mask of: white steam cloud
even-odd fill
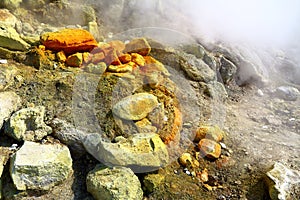
[[[234,46],[240,46],[246,50],[248,54],[252,55],[251,61],[255,64],[259,66],[266,76],[274,73],[274,69],[282,68],[288,63],[276,60],[279,56],[288,58],[297,64],[292,64],[294,69],[291,72],[296,80],[300,73],[300,0],[294,0],[226,0],[142,0],[123,0],[123,4],[124,8],[119,20],[120,24],[124,30],[132,28],[154,26],[174,29],[200,38],[206,42],[221,41]]]

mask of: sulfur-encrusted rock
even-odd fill
[[[52,132],[52,128],[44,123],[44,121],[45,107],[42,106],[32,107],[22,109],[13,114],[9,120],[5,125],[5,133],[19,141],[25,140],[30,141],[38,141]]]
[[[121,118],[128,120],[139,120],[145,118],[154,108],[158,106],[158,102],[157,97],[151,94],[147,93],[138,93],[124,98],[120,101],[118,102],[114,105],[112,110],[113,114],[118,116]]]
[[[198,144],[198,148],[199,148],[202,154],[208,158],[210,158],[215,159],[220,157],[221,153],[221,145],[214,141],[209,139],[202,139]]]
[[[12,156],[10,163],[10,174],[12,178],[13,182],[15,186],[18,190],[25,190],[29,189],[38,190],[49,190],[54,186],[59,184],[66,179],[67,179],[72,172],[72,161],[71,156],[69,150],[66,146],[59,144],[41,144],[33,142],[25,141],[24,145]]]
[[[162,183],[165,178],[163,175],[159,174],[148,174],[144,177],[143,184],[144,182],[144,187],[143,187],[145,191],[147,191],[149,193],[153,192],[156,188],[158,188],[161,183]]]
[[[67,57],[66,62],[67,65],[73,67],[80,67],[82,65],[83,61],[83,57],[82,53],[76,53],[74,54],[73,54]]]
[[[297,198],[299,194],[295,194],[292,189],[292,187],[298,187],[299,189],[300,183],[300,172],[296,170],[293,170],[289,168],[283,164],[278,162],[276,162],[273,167],[274,168],[266,173],[265,181],[268,188],[269,195],[272,200],[280,200],[299,199]]]
[[[45,34],[41,35],[41,40],[42,44],[46,46],[46,48],[54,51],[60,52],[58,51],[63,51],[68,55],[78,52],[88,52],[92,50],[93,48],[97,47],[97,42],[92,35],[92,34],[85,30],[81,29],[65,29],[55,32],[43,33]]]
[[[194,142],[199,142],[201,139],[205,139],[204,138],[213,140],[217,142],[219,142],[223,139],[224,135],[224,133],[218,126],[202,125],[196,130],[195,139],[194,137]]]
[[[1,92],[0,95],[0,130],[2,126],[4,122],[4,121],[8,120],[11,114],[18,109],[21,105],[21,99],[16,93],[12,92]]]
[[[138,177],[134,174],[132,170],[128,168],[122,167],[104,168],[100,166],[96,166],[93,170],[89,172],[86,181],[87,187],[87,191],[92,194],[95,200],[121,200],[126,199],[135,200],[139,200],[143,199],[143,192]]]
[[[25,51],[29,49],[30,45],[27,43],[22,39],[21,38],[17,32],[13,27],[5,25],[6,24],[0,24],[0,47],[3,47],[8,49],[11,50]]]
[[[151,47],[148,42],[145,38],[136,38],[138,39],[134,39],[127,44],[126,44],[124,52],[131,53],[137,53],[143,56],[147,56],[150,52],[151,51]]]
[[[125,166],[130,168],[136,173],[146,172],[156,170],[167,165],[169,161],[169,156],[166,145],[162,141],[158,134],[150,133],[138,133],[140,134],[135,134],[127,138],[120,136],[114,140],[118,141],[115,143],[107,142],[103,141],[99,134],[91,134],[86,137],[83,142],[84,146],[88,152],[101,162],[109,166]]]
[[[15,27],[18,21],[16,17],[12,14],[8,11],[10,10],[4,9],[0,9],[0,24],[3,24],[8,25],[12,27]]]

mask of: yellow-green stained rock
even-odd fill
[[[59,184],[63,181],[67,179],[72,172],[72,161],[71,156],[69,150],[66,146],[59,144],[41,144],[33,142],[25,141],[24,145],[13,155],[10,161],[10,172],[13,182],[15,186],[18,190],[25,190],[29,189],[36,190],[49,190],[54,186]]]
[[[122,200],[126,199],[135,200],[143,200],[143,192],[141,188],[141,184],[138,178],[131,169],[123,167],[104,168],[100,166],[96,166],[94,170],[90,171],[87,177],[86,184],[87,182],[87,191],[92,194],[95,200]]]
[[[213,140],[217,142],[219,142],[223,139],[224,135],[224,131],[221,130],[218,126],[202,125],[196,130],[195,139],[194,137],[194,142],[198,142],[202,139],[204,139],[204,138]]]
[[[83,57],[82,53],[76,53],[74,54],[73,54],[67,57],[66,62],[67,65],[73,67],[80,67],[82,65],[83,61]]]
[[[158,102],[157,97],[151,94],[147,93],[139,93],[137,94],[131,95],[124,98],[120,101],[114,105],[112,110],[114,115],[116,115],[121,118],[123,119],[130,120],[140,120],[146,117],[154,108],[158,106]]]
[[[198,147],[203,154],[208,158],[210,158],[215,159],[220,157],[221,153],[221,145],[214,141],[209,139],[203,139],[198,143]]]
[[[1,25],[0,26],[0,47],[3,47],[12,50],[25,51],[29,48],[31,46],[22,39],[21,38],[15,29],[10,26],[7,26],[3,24]]]
[[[146,175],[143,181],[144,185],[144,190],[145,190],[150,193],[154,191],[155,189],[159,187],[159,186],[163,181],[165,177],[163,175],[159,174],[149,174],[147,175]]]

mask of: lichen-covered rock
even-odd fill
[[[124,138],[121,136],[115,139],[117,143],[104,142],[99,134],[91,134],[86,137],[83,142],[86,149],[89,153],[93,155],[96,159],[105,164],[109,166],[125,166],[130,168],[136,173],[146,172],[156,170],[167,165],[169,161],[169,156],[166,145],[162,141],[158,135],[153,133],[140,133],[132,135],[128,138]]]
[[[112,110],[113,114],[123,119],[130,120],[139,120],[145,118],[154,108],[158,106],[158,102],[157,97],[151,94],[147,93],[138,93],[124,98],[120,101],[118,102],[114,105]]]
[[[199,148],[202,154],[208,158],[210,158],[215,159],[220,157],[221,153],[221,145],[214,141],[209,139],[202,139],[198,144],[198,148]]]
[[[129,53],[137,53],[143,56],[147,56],[150,52],[151,51],[151,47],[148,42],[145,38],[137,38],[132,40],[127,44],[126,44],[124,52]]]
[[[126,199],[135,200],[139,200],[143,199],[143,192],[138,178],[131,169],[123,167],[104,168],[97,165],[94,170],[90,171],[87,177],[86,181],[87,187],[87,191],[92,194],[95,200],[121,200]]]
[[[2,24],[0,26],[0,47],[3,47],[12,50],[25,51],[29,49],[30,45],[23,40],[16,31],[15,29],[10,26],[9,26]]]
[[[278,163],[275,163],[272,170],[268,171],[266,175],[267,175],[265,180],[268,187],[269,194],[271,199],[274,200],[283,200],[294,199],[298,199],[296,196],[300,194],[295,194],[292,189],[293,185],[299,188],[300,184],[300,172],[295,170],[290,169],[286,166],[281,163],[276,162]]]
[[[5,133],[19,141],[25,140],[28,141],[38,141],[52,132],[52,128],[44,123],[44,121],[45,107],[42,106],[32,107],[22,109],[13,114],[9,120],[5,125]]]
[[[16,93],[12,92],[1,92],[0,95],[0,130],[2,126],[4,122],[4,121],[8,120],[11,114],[18,109],[21,105],[21,99]]]
[[[46,48],[54,51],[60,52],[58,51],[63,51],[68,55],[78,52],[88,52],[92,50],[93,48],[97,47],[97,42],[92,35],[92,34],[85,30],[81,29],[65,29],[55,32],[45,33],[41,36],[41,40],[42,44],[46,46]]]
[[[48,190],[57,185],[66,179],[72,172],[72,161],[71,156],[69,150],[66,146],[59,144],[41,144],[33,142],[25,141],[24,145],[15,153],[11,159],[10,164],[10,172],[13,182],[15,186],[18,190],[25,190],[29,189],[38,190]]]

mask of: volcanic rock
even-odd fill
[[[135,124],[138,130],[138,132],[143,133],[154,133],[158,130],[157,129],[154,125],[153,127],[151,123],[147,118],[145,118],[139,121],[135,122]]]
[[[125,166],[130,168],[136,173],[146,172],[156,170],[167,165],[169,161],[169,157],[166,145],[162,141],[158,135],[153,133],[137,133],[139,134],[134,134],[127,138],[120,136],[115,139],[118,142],[114,143],[108,142],[103,141],[99,134],[93,134],[87,135],[83,142],[84,146],[88,152],[101,162],[109,166]]]
[[[4,24],[12,27],[15,27],[18,21],[18,20],[14,15],[9,12],[9,10],[5,9],[0,9],[0,24]]]
[[[65,29],[55,32],[44,33],[41,37],[41,41],[44,46],[46,46],[47,49],[59,52],[59,51],[63,51],[68,55],[78,52],[90,52],[93,48],[97,47],[97,42],[92,35],[88,31],[81,29]]]
[[[138,93],[124,98],[120,101],[114,105],[112,110],[113,114],[123,119],[130,120],[140,120],[146,117],[154,108],[158,106],[158,102],[157,97],[151,94],[147,93]]]
[[[25,51],[29,49],[30,45],[27,43],[22,39],[21,38],[15,29],[10,26],[4,25],[5,24],[0,24],[0,47],[3,47],[11,50],[24,51]]]
[[[135,200],[139,200],[143,199],[143,192],[138,177],[134,174],[132,170],[128,168],[122,167],[105,168],[97,166],[91,171],[90,171],[86,179],[87,191],[92,194],[95,200],[110,200],[112,199],[117,200],[130,199]]]
[[[222,80],[224,84],[228,84],[232,79],[233,81],[235,74],[236,76],[237,68],[234,63],[233,63],[229,60],[223,56],[221,56],[220,61],[220,69],[219,69]]]
[[[70,153],[68,148],[60,144],[41,144],[33,142],[25,141],[24,145],[12,156],[10,166],[10,172],[13,182],[15,186],[18,190],[25,190],[29,189],[38,190],[48,190],[57,185],[66,179],[72,172],[72,161]]]
[[[158,188],[161,183],[162,183],[165,178],[163,175],[159,174],[147,174],[144,178],[143,182],[144,184],[144,188],[143,186],[144,190],[145,190],[149,193],[153,192],[156,188]]]
[[[297,99],[300,95],[300,93],[298,89],[294,87],[288,86],[282,86],[278,87],[274,93],[276,97],[289,101],[296,101]]]
[[[128,72],[132,72],[134,67],[135,67],[135,63],[131,62],[128,63],[119,65],[109,65],[107,69],[110,72],[123,73]]]
[[[13,114],[9,120],[5,125],[5,133],[19,141],[25,140],[28,141],[38,141],[52,132],[52,128],[46,125],[44,122],[45,107],[41,106],[36,106],[38,107],[30,108],[25,108],[20,110]]]
[[[107,67],[106,63],[104,62],[99,62],[98,64],[94,64],[92,63],[88,64],[85,68],[85,72],[86,71],[90,73],[97,74],[102,74],[106,71]]]
[[[224,135],[224,133],[218,126],[202,125],[196,130],[196,134],[194,140],[195,142],[199,142],[200,140],[205,138],[208,139],[215,140],[213,141],[219,142],[223,139]]]
[[[76,53],[74,54],[73,54],[67,57],[66,62],[67,65],[73,67],[80,67],[82,65],[83,61],[83,57],[82,53]]]
[[[131,60],[131,55],[129,54],[123,54],[119,56],[119,60],[124,64],[130,62]]]
[[[220,157],[221,153],[221,145],[216,142],[212,140],[208,139],[203,139],[198,143],[198,147],[203,155],[209,158],[211,158],[215,159]]]
[[[0,3],[0,7],[6,8],[12,10],[13,10],[19,7],[22,2],[22,0],[2,0]]]
[[[126,45],[124,52],[131,53],[137,53],[143,56],[146,56],[150,53],[151,49],[151,48],[148,42],[145,38],[137,38],[132,40],[127,44]]]
[[[18,109],[21,105],[21,99],[16,93],[12,92],[1,92],[0,95],[0,129],[1,129],[4,122],[4,121],[8,120],[11,114]]]
[[[300,172],[295,170],[290,169],[286,166],[281,163],[276,162],[273,167],[273,169],[267,172],[267,176],[265,180],[268,187],[269,194],[271,199],[274,200],[297,199],[297,198],[291,189],[294,186],[299,188],[300,184]]]
[[[145,61],[144,57],[139,54],[135,53],[132,53],[131,56],[132,58],[132,62],[136,63],[138,66],[144,66],[145,65]]]

